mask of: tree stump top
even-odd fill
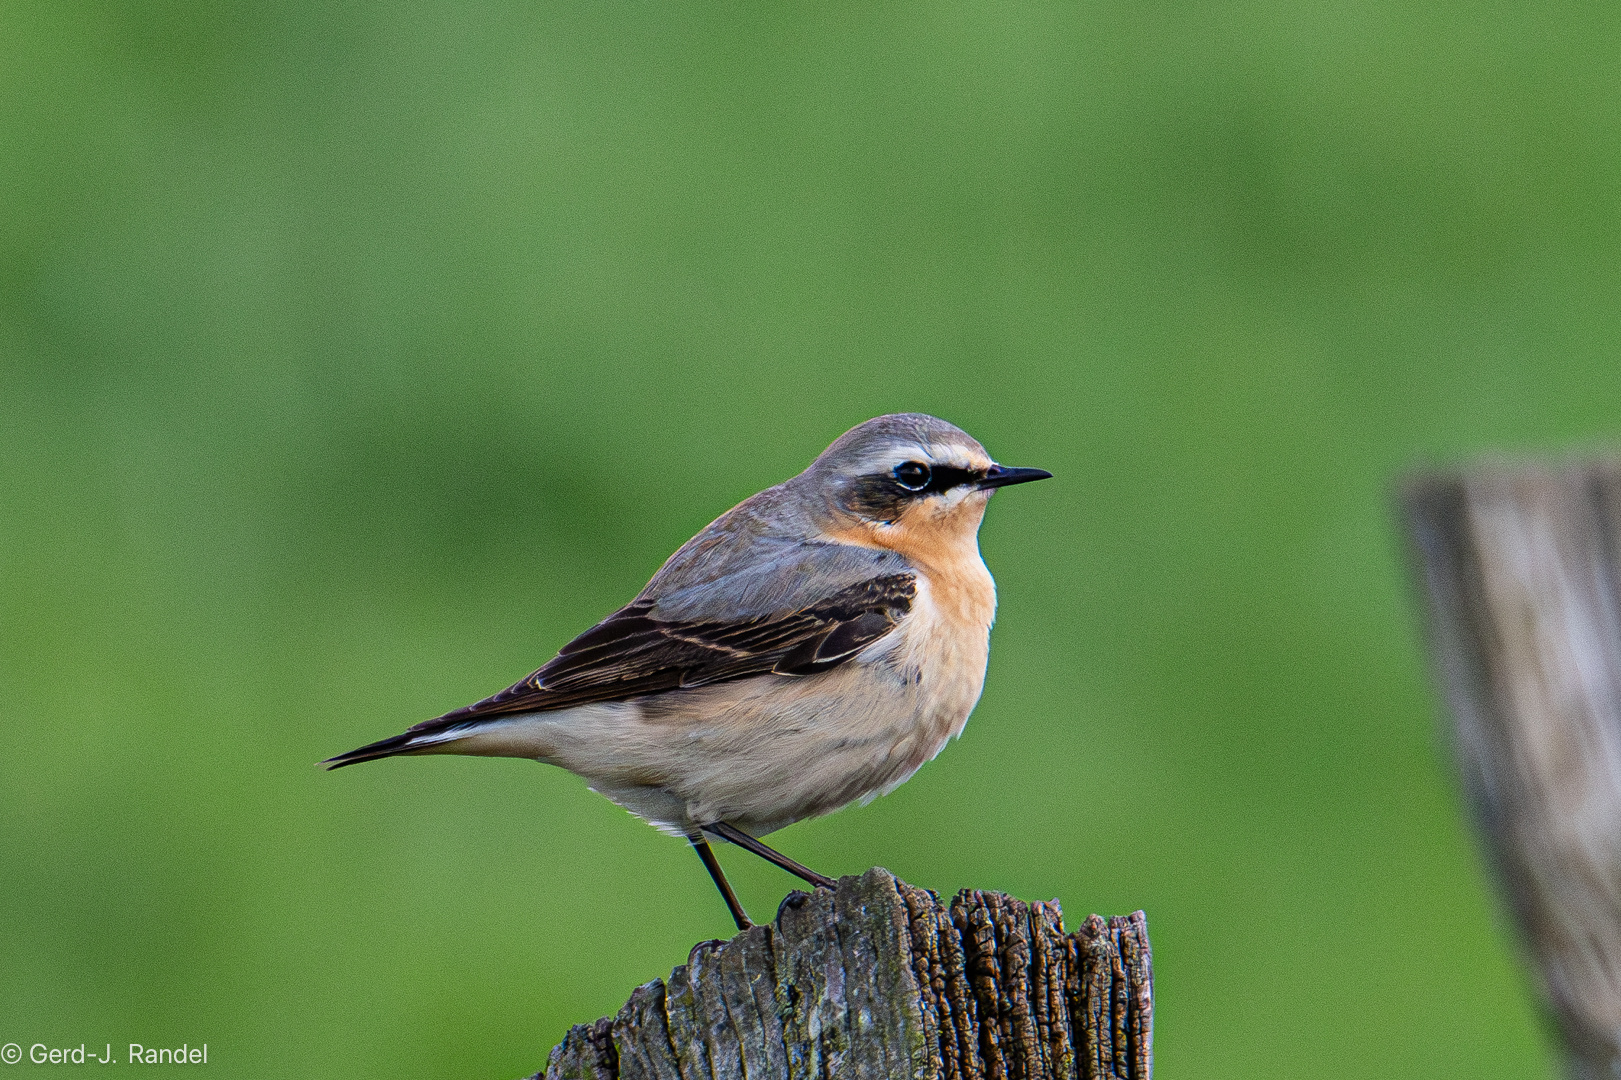
[[[1149,1080],[1151,1068],[1152,1002],[1151,956],[1143,912],[1107,919],[1091,914],[1077,931],[1065,934],[1058,901],[1027,903],[999,893],[963,890],[948,903],[875,867],[859,877],[843,877],[836,888],[789,895],[774,923],[695,947],[687,964],[636,989],[617,1015],[572,1028],[532,1080],[755,1080],[817,1077],[943,1080]]]

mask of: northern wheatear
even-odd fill
[[[975,439],[947,422],[923,414],[896,414],[870,420],[843,434],[803,472],[736,505],[680,548],[632,602],[576,638],[540,670],[495,695],[327,761],[332,768],[395,755],[435,753],[522,757],[560,766],[585,778],[593,790],[696,848],[740,929],[751,925],[706,841],[705,832],[743,847],[817,886],[833,883],[756,839],[786,825],[890,792],[961,732],[982,691],[996,601],[994,583],[979,554],[977,532],[990,496],[999,487],[1050,477],[1046,470],[998,466]]]

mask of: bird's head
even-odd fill
[[[951,423],[923,414],[893,414],[872,419],[851,429],[829,446],[801,477],[821,494],[833,522],[827,532],[847,541],[871,544],[911,553],[918,548],[973,542],[989,498],[997,488],[1051,477],[1045,470],[997,465],[979,442]]]

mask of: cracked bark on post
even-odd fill
[[[1454,724],[1455,749],[1463,783],[1501,886],[1529,949],[1529,957],[1564,1042],[1570,1075],[1584,1080],[1621,1075],[1621,585],[1621,462],[1494,465],[1420,478],[1404,492],[1405,512],[1428,604],[1431,647]]]
[[[760,1080],[782,1078],[849,1078],[942,1080],[1150,1080],[1153,976],[1143,912],[1107,920],[1093,914],[1073,933],[1065,934],[1057,901],[1030,904],[993,892],[963,891],[947,903],[876,868],[828,889],[792,894],[771,926],[754,927],[726,942],[701,943],[671,977],[639,986],[617,1015],[571,1029],[533,1080]]]

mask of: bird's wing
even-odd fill
[[[870,577],[795,608],[737,619],[664,617],[659,601],[644,595],[570,642],[553,660],[526,678],[491,697],[413,727],[410,733],[428,733],[507,714],[555,710],[769,673],[806,676],[835,667],[894,629],[909,612],[916,590],[916,575],[909,570]]]

